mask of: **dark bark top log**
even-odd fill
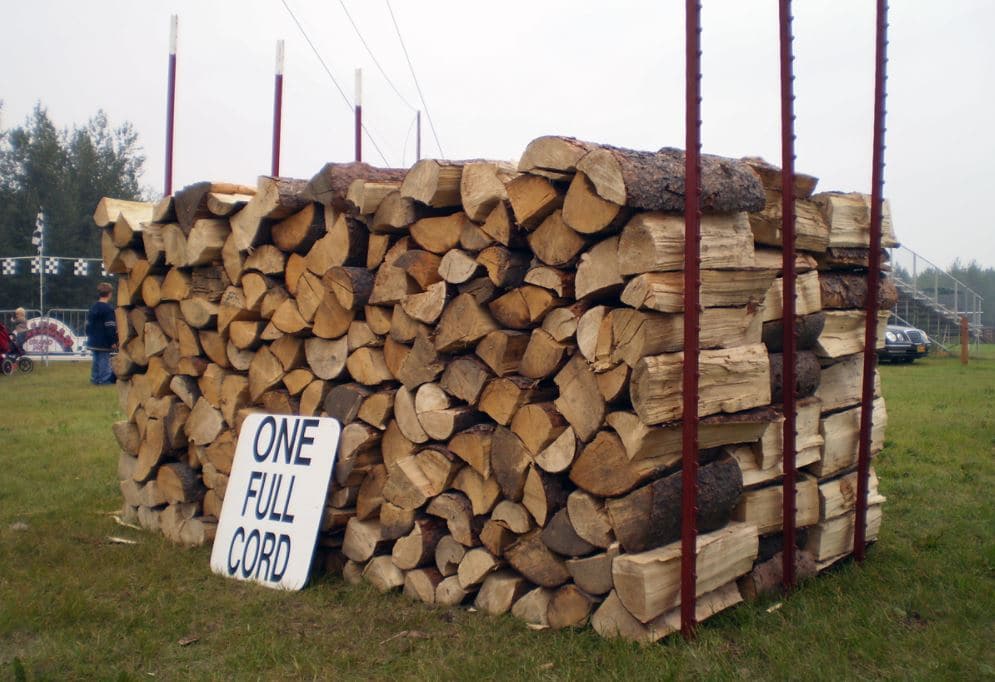
[[[865,307],[867,292],[867,279],[866,274],[849,272],[830,272],[820,272],[819,279],[823,309],[861,309]],[[886,310],[894,307],[898,298],[897,290],[892,279],[881,279],[878,300],[879,309]]]
[[[362,162],[350,162],[348,163],[328,163],[316,174],[311,179],[303,195],[308,199],[343,212],[347,208],[346,197],[350,184],[357,179],[372,182],[402,182],[408,169],[378,168]]]
[[[583,171],[591,181],[598,195],[611,202],[640,209],[670,212],[684,212],[684,178],[685,153],[682,149],[664,148],[656,152],[630,150],[605,145],[588,153],[577,162],[577,170]],[[743,211],[759,211],[765,207],[765,193],[759,176],[743,161],[711,155],[702,155],[701,194],[701,207],[704,212],[725,213]]]
[[[189,185],[174,193],[174,208],[177,220],[184,234],[189,234],[197,217],[207,217],[206,209],[203,211],[204,215],[198,215],[198,211],[205,202],[207,193],[211,191],[211,182],[204,181]]]
[[[616,537],[626,552],[640,552],[664,545],[679,538],[681,529],[682,473],[679,471],[633,491],[624,497],[609,499],[605,505]],[[708,532],[720,528],[728,522],[732,510],[738,502],[743,486],[742,473],[737,463],[732,458],[724,458],[700,467],[698,471],[698,490],[696,524],[699,532]]]

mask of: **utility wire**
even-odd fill
[[[389,0],[385,0],[388,9],[400,43],[405,56],[421,102],[425,110],[427,118],[441,156],[444,160],[445,155],[438,137],[436,131],[427,103],[424,97],[407,50],[404,43],[403,38],[394,14]]]
[[[353,110],[353,104],[343,90],[306,32],[303,26],[285,0],[281,0],[282,4],[290,15],[302,35],[312,50],[327,74],[350,110]],[[380,156],[385,166],[390,165],[381,149],[365,125],[360,126]]]
[[[343,0],[338,1],[358,37],[376,66],[388,84],[403,103],[414,111],[418,108],[413,106],[401,93],[389,77],[380,63],[375,56],[359,29],[345,5]]]

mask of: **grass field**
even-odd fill
[[[0,679],[473,679],[501,677],[535,679],[995,679],[995,395],[995,349],[987,347],[983,358],[964,368],[954,359],[932,358],[910,365],[881,368],[890,419],[886,447],[876,461],[881,491],[888,497],[883,529],[863,568],[848,564],[809,583],[772,611],[777,599],[743,605],[708,621],[692,644],[675,637],[650,648],[602,640],[592,631],[533,632],[511,617],[495,618],[458,609],[437,610],[326,575],[300,593],[281,593],[216,577],[208,570],[209,549],[176,549],[158,536],[117,526],[109,515],[121,505],[115,477],[117,452],[109,426],[119,416],[114,389],[88,386],[88,366],[63,364],[0,380]],[[134,545],[112,543],[109,535],[137,540]]]

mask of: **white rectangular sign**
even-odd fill
[[[211,568],[215,573],[236,579],[254,581],[269,587],[300,590],[307,582],[341,431],[341,424],[336,419],[280,415],[252,414],[244,421],[239,437],[211,556]]]

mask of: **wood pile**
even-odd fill
[[[118,473],[127,516],[186,545],[212,541],[241,423],[252,412],[332,416],[344,425],[319,543],[325,562],[347,577],[443,606],[469,603],[492,614],[509,612],[540,628],[591,625],[603,636],[655,641],[679,628],[683,207],[683,151],[638,152],[553,136],[533,140],[518,163],[423,160],[408,170],[374,168],[362,163],[328,164],[309,181],[261,176],[256,188],[205,182],[187,187],[152,207],[102,200],[93,217],[103,232],[103,260],[118,277],[119,351],[113,360],[125,419],[113,427],[122,451]],[[780,172],[762,161],[703,158],[698,596],[699,621],[774,585],[781,524]],[[816,179],[799,175],[798,384],[798,517],[803,560],[818,570],[851,553],[859,399],[867,243],[867,199],[861,195],[813,194]],[[882,499],[873,484],[867,538],[876,538]],[[875,402],[875,450],[883,444],[884,403]]]

